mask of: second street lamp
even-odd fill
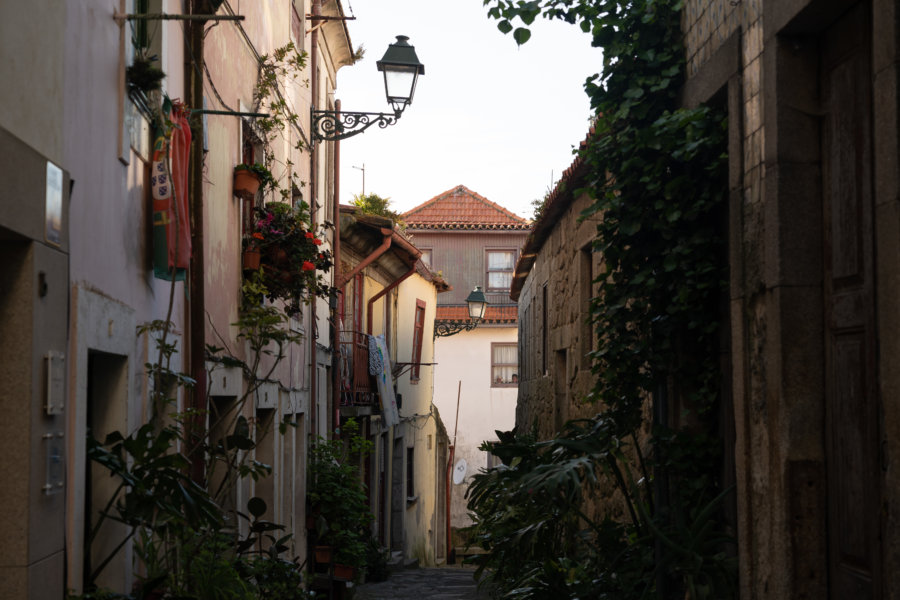
[[[390,45],[381,60],[377,62],[377,67],[384,75],[386,97],[393,110],[393,114],[386,113],[317,110],[311,107],[311,127],[313,139],[318,141],[331,140],[342,140],[362,132],[376,124],[382,128],[395,124],[407,106],[411,104],[419,74],[424,76],[424,66],[419,60],[412,45],[408,43],[408,37],[400,35],[396,37],[396,42]]]
[[[448,322],[436,323],[434,333],[434,338],[441,337],[447,337],[463,331],[472,331],[483,320],[488,302],[480,286],[476,286],[466,299],[470,319],[469,322],[454,321]]]

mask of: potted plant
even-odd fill
[[[301,304],[308,300],[309,295],[328,295],[331,291],[322,273],[332,267],[332,257],[330,251],[322,248],[323,239],[313,231],[309,220],[308,205],[300,201],[295,207],[283,202],[270,202],[254,209],[255,217],[251,232],[245,243],[245,249],[254,249],[260,251],[260,266],[262,270],[262,283],[267,291],[267,297],[271,300],[279,299],[285,301],[288,314],[299,312]]]
[[[159,59],[154,55],[150,56],[142,52],[136,54],[131,65],[126,68],[126,81],[130,91],[139,91],[146,95],[154,91],[161,89],[162,81],[165,77],[165,74],[159,67],[153,64]]]
[[[252,200],[260,188],[270,187],[274,186],[275,180],[271,172],[262,163],[255,163],[251,165],[241,163],[236,166],[234,170],[234,182],[233,184],[234,194],[246,200]]]
[[[245,243],[242,258],[242,264],[243,270],[257,271],[260,267],[262,254],[258,244],[254,238],[250,237]]]
[[[353,580],[358,569],[365,567],[368,550],[367,544],[370,534],[368,530],[372,519],[369,509],[364,485],[360,480],[358,468],[353,464],[351,458],[365,454],[372,444],[358,435],[356,423],[351,419],[341,428],[345,439],[327,440],[320,438],[311,447],[308,474],[308,514],[316,514],[316,529],[312,536],[317,546],[326,545],[334,548],[335,577]],[[352,572],[340,569],[339,565],[350,567]]]

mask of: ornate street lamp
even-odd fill
[[[404,110],[412,101],[418,76],[424,74],[424,66],[418,59],[413,46],[408,43],[408,37],[400,35],[396,37],[396,42],[390,45],[381,60],[376,63],[378,68],[384,75],[386,97],[393,110],[393,114],[382,113],[317,110],[311,108],[311,121],[312,137],[316,140],[342,140],[362,132],[376,124],[381,128],[385,128],[396,123]]]
[[[447,337],[463,331],[471,331],[481,322],[484,317],[488,303],[480,286],[476,286],[466,299],[470,319],[469,322],[454,321],[437,323],[435,327],[434,337]]]

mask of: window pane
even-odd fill
[[[510,270],[514,268],[514,251],[488,251],[488,269],[491,270]]]
[[[428,249],[422,251],[421,259],[424,264],[430,269],[432,268],[432,250]]]
[[[512,278],[512,272],[490,272],[488,275],[488,285],[489,289],[510,289]]]
[[[493,364],[515,364],[516,362],[517,347],[513,345],[495,345],[493,348]]]
[[[492,360],[491,381],[492,385],[516,385],[518,382],[518,372],[517,355],[518,349],[516,344],[494,344],[492,347]]]
[[[492,368],[492,380],[494,384],[507,384],[518,383],[517,379],[517,367],[511,365],[509,366],[496,366]]]

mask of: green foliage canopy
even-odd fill
[[[382,197],[374,193],[372,194],[355,194],[351,204],[359,209],[362,213],[383,216],[389,218],[399,225],[403,225],[402,215],[390,208],[391,200],[389,197]]]
[[[492,552],[479,560],[492,576],[502,598],[642,598],[654,593],[695,598],[728,598],[733,592],[733,563],[724,550],[727,533],[720,510],[724,493],[718,480],[720,451],[715,433],[720,381],[718,346],[719,308],[725,286],[724,201],[726,194],[726,114],[715,105],[689,109],[679,107],[679,91],[685,80],[680,0],[483,0],[499,30],[523,45],[531,37],[529,27],[538,17],[561,20],[579,27],[604,51],[603,67],[584,82],[596,115],[592,135],[582,152],[589,169],[583,185],[594,201],[586,214],[600,217],[593,249],[603,255],[598,292],[590,307],[600,346],[592,355],[595,384],[589,398],[602,412],[590,421],[569,424],[551,441],[530,443],[511,433],[489,449],[498,456],[508,452],[504,467],[479,475],[470,490],[470,509],[476,514],[475,537]],[[686,411],[681,417],[693,424],[689,431],[657,424],[651,433],[652,461],[645,461],[639,439],[647,400],[656,389],[667,389]],[[584,514],[584,494],[604,486],[622,500],[602,507],[601,516]],[[557,528],[572,519],[581,526],[570,547],[559,549]],[[664,472],[675,484],[663,501],[655,504],[652,484]],[[503,567],[524,540],[531,550],[521,553],[514,572]],[[553,504],[538,508],[537,489]],[[616,514],[611,505],[626,506],[626,518]]]

